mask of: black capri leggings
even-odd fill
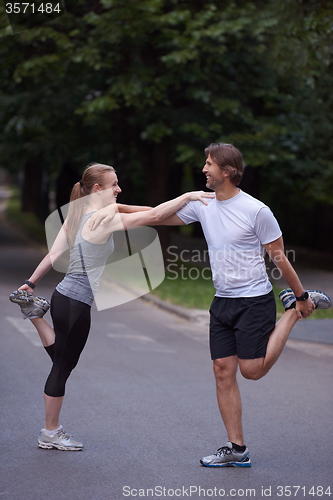
[[[75,300],[63,295],[55,290],[51,299],[51,315],[55,332],[55,341],[54,348],[52,352],[53,364],[51,371],[46,382],[44,391],[46,395],[53,397],[62,397],[65,393],[65,384],[71,372],[76,366],[82,351],[86,343],[90,329],[91,319],[90,313],[91,307],[85,303]]]

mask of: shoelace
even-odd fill
[[[61,438],[70,439],[72,436],[65,432],[64,429],[59,429],[57,433],[58,437]]]
[[[227,455],[231,454],[233,450],[227,446],[222,446],[224,447],[219,448],[216,453],[216,456],[220,456]]]

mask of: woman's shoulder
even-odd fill
[[[82,224],[80,228],[80,234],[84,241],[89,243],[94,244],[100,245],[108,242],[108,240],[112,237],[112,233],[107,228],[102,225],[100,225],[92,231],[89,226],[88,219],[96,212],[94,211],[83,215],[81,220]]]

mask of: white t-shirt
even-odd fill
[[[190,202],[177,212],[177,216],[186,224],[198,221],[200,222],[207,242],[214,286],[218,297],[252,297],[264,295],[270,292],[272,287],[267,275],[264,257],[265,251],[263,245],[277,240],[282,234],[278,223],[270,209],[263,203],[240,190],[236,196],[223,202],[215,199],[208,200],[208,207],[199,201]]]

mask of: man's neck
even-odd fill
[[[215,191],[217,201],[225,201],[237,196],[240,191],[240,189],[236,186],[232,184],[233,185],[225,185],[221,186],[221,188]]]

